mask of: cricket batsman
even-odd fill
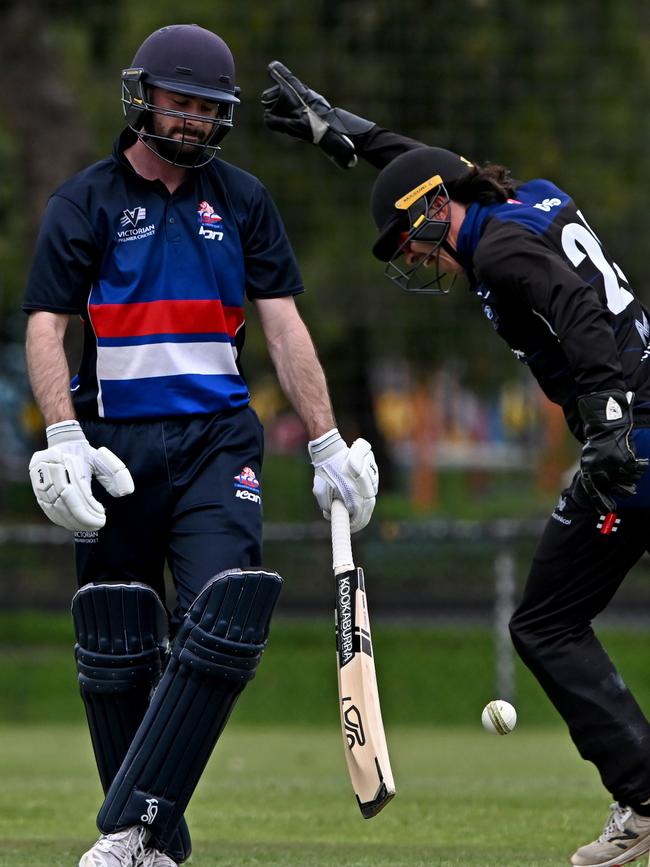
[[[37,501],[51,521],[74,532],[78,590],[72,602],[79,684],[105,799],[97,821],[102,836],[79,860],[79,867],[173,867],[190,857],[191,842],[183,814],[238,696],[257,672],[282,579],[262,567],[263,435],[242,370],[247,301],[255,307],[280,384],[305,426],[315,472],[314,493],[327,517],[334,497],[344,500],[354,532],[367,524],[374,508],[378,477],[370,444],[359,439],[349,448],[336,428],[324,374],[294,299],[304,288],[285,230],[269,194],[259,180],[216,155],[232,127],[240,96],[232,54],[221,37],[199,26],[179,24],[160,28],[145,39],[121,77],[125,126],[110,156],[73,176],[52,195],[43,218],[24,301],[28,318],[26,346],[30,383],[46,423],[47,447],[32,456],[30,475]],[[85,338],[80,366],[71,383],[63,343],[71,316],[80,317]],[[177,599],[167,609],[163,576],[168,563]]]

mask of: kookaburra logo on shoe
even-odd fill
[[[158,800],[154,798],[146,799],[147,808],[147,812],[140,817],[141,822],[149,825],[153,823],[157,815],[158,809]]]

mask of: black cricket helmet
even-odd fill
[[[380,235],[373,246],[373,254],[382,261],[387,262],[385,274],[404,290],[434,294],[446,294],[455,280],[455,275],[441,273],[437,257],[441,247],[456,259],[455,252],[446,240],[450,225],[449,195],[446,184],[464,177],[474,166],[470,161],[450,151],[441,148],[421,146],[405,152],[393,160],[381,170],[372,189],[371,211]],[[404,263],[403,257],[414,239],[432,245],[431,251],[411,268]]]
[[[219,143],[232,127],[234,106],[239,102],[239,88],[235,86],[235,69],[233,57],[226,43],[218,35],[195,24],[165,26],[147,37],[136,53],[131,66],[122,71],[122,101],[126,121],[146,146],[170,163],[194,167],[206,164],[217,152]],[[149,98],[152,86],[214,104],[214,115],[195,115],[156,106]],[[167,136],[155,131],[153,117],[157,114],[179,118],[180,135]],[[198,122],[212,124],[212,130],[199,142],[188,126],[188,121],[192,124]]]

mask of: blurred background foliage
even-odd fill
[[[450,526],[425,523],[428,517],[459,520],[543,518],[551,509],[578,453],[558,410],[543,399],[528,373],[496,337],[466,287],[458,284],[447,298],[413,297],[396,291],[369,252],[374,233],[367,202],[375,171],[364,164],[341,173],[315,149],[272,134],[263,128],[259,94],[267,86],[266,63],[278,58],[332,102],[430,144],[449,147],[474,160],[507,164],[518,179],[546,176],[570,192],[643,300],[648,300],[646,242],[650,229],[647,195],[650,173],[648,92],[650,79],[650,5],[639,0],[399,0],[226,1],[0,0],[0,389],[0,537],[0,603],[3,608],[63,608],[74,588],[69,542],[43,545],[40,536],[11,534],[21,524],[47,526],[25,482],[29,454],[43,443],[42,422],[32,403],[24,372],[21,298],[40,217],[48,195],[71,174],[108,153],[121,126],[120,75],[147,34],[164,24],[194,22],[218,32],[232,48],[243,93],[234,128],[223,144],[223,157],[262,178],[284,217],[308,290],[297,300],[324,362],[340,427],[348,440],[362,433],[371,440],[382,465],[382,488],[375,519],[358,544],[359,558],[369,566],[378,612],[411,618],[425,616],[482,628],[479,638],[465,631],[459,640],[468,655],[462,672],[450,665],[448,686],[431,694],[451,696],[444,710],[422,705],[421,671],[430,669],[430,647],[438,660],[461,657],[439,632],[422,636],[416,653],[407,630],[381,640],[404,650],[413,700],[397,696],[399,676],[389,681],[388,707],[419,719],[465,717],[467,701],[480,708],[492,683],[480,666],[491,643],[494,562],[505,542],[494,527],[489,545],[457,533],[454,542],[439,543]],[[279,393],[253,313],[243,360],[255,404],[266,426],[265,515],[269,524],[268,563],[288,578],[281,613],[325,613],[331,606],[327,528],[310,537],[308,526],[278,523],[320,521],[312,496],[304,433]],[[31,679],[6,650],[0,678],[15,699],[22,683],[35,700],[50,701],[41,679]],[[639,617],[647,603],[647,574],[642,568],[632,576],[617,614]],[[521,586],[533,546],[528,531],[515,544],[517,588]],[[11,619],[27,644],[37,631],[51,648],[60,644],[39,622]],[[284,630],[285,657],[304,663],[305,679],[317,672],[293,648],[308,640]],[[400,519],[418,523],[427,531],[418,542],[400,541]],[[624,658],[644,659],[639,643],[620,651]],[[532,681],[519,674],[525,696],[540,693]],[[65,614],[58,627],[66,645],[72,637]],[[550,713],[543,701],[531,717],[543,720]],[[66,654],[66,681],[73,690],[72,661]],[[20,703],[9,705],[8,717],[21,719]],[[74,329],[69,343],[72,365],[78,348]],[[328,641],[321,622],[310,634]],[[332,644],[325,650],[330,678]],[[446,666],[437,665],[437,685]]]
[[[298,301],[324,361],[340,426],[349,438],[361,433],[373,441],[381,463],[385,495],[379,505],[390,518],[440,511],[453,515],[493,508],[546,512],[577,452],[549,407],[500,341],[490,338],[490,328],[467,289],[458,285],[447,299],[418,298],[397,293],[369,252],[374,232],[367,208],[374,170],[365,165],[341,173],[315,150],[264,130],[258,96],[267,84],[266,63],[277,57],[334,103],[429,143],[450,147],[476,160],[506,163],[517,177],[547,176],[570,191],[642,297],[646,289],[644,239],[649,223],[645,192],[649,175],[647,90],[650,10],[643,2],[484,0],[430,3],[423,0],[332,0],[302,4],[281,0],[270,3],[183,2],[134,3],[61,0],[0,3],[0,49],[4,58],[0,96],[4,121],[0,129],[0,305],[7,411],[4,426],[15,440],[26,439],[23,458],[42,434],[26,390],[16,345],[21,343],[25,317],[18,311],[34,238],[47,195],[73,172],[106,154],[122,124],[118,77],[145,36],[162,24],[192,21],[219,32],[233,49],[243,98],[234,129],[224,143],[222,156],[259,176],[271,190],[288,228],[309,291]],[[255,403],[267,426],[270,460],[267,465],[268,519],[303,517],[310,497],[303,436],[270,375],[265,348],[253,316],[244,361]]]
[[[0,338],[4,484],[0,496],[0,514],[6,520],[38,517],[23,487],[26,458],[42,440],[42,423],[30,400],[23,370],[21,297],[42,210],[49,194],[72,173],[107,154],[122,124],[119,75],[145,36],[162,24],[192,21],[219,32],[233,49],[242,96],[235,127],[223,144],[223,157],[259,176],[271,191],[286,222],[308,289],[298,300],[327,371],[339,425],[348,439],[362,433],[373,442],[383,472],[378,514],[390,519],[435,514],[466,517],[547,513],[578,453],[559,416],[492,330],[466,286],[457,285],[447,298],[415,297],[395,290],[369,252],[374,233],[367,202],[375,171],[364,163],[348,173],[338,170],[315,149],[265,130],[258,95],[269,83],[265,64],[277,57],[334,103],[426,142],[450,147],[476,160],[505,163],[519,179],[545,175],[569,190],[642,297],[647,296],[644,240],[650,227],[646,198],[650,159],[647,149],[650,7],[637,1],[579,0],[569,5],[561,0],[461,0],[433,3],[422,0],[332,0],[302,4],[279,0],[270,3],[174,2],[6,1],[0,4],[0,49],[2,57],[0,148]],[[256,406],[267,428],[266,519],[316,518],[301,427],[278,390],[253,313],[243,360]],[[74,326],[70,336],[71,365],[78,350]]]

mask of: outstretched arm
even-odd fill
[[[341,168],[352,168],[356,163],[359,156],[378,169],[382,168],[402,152],[423,146],[421,142],[380,127],[372,121],[353,114],[344,109],[331,106],[327,99],[307,86],[279,61],[272,61],[268,67],[268,73],[275,84],[263,92],[264,122],[272,130],[284,133],[302,141],[318,145],[324,153]]]

